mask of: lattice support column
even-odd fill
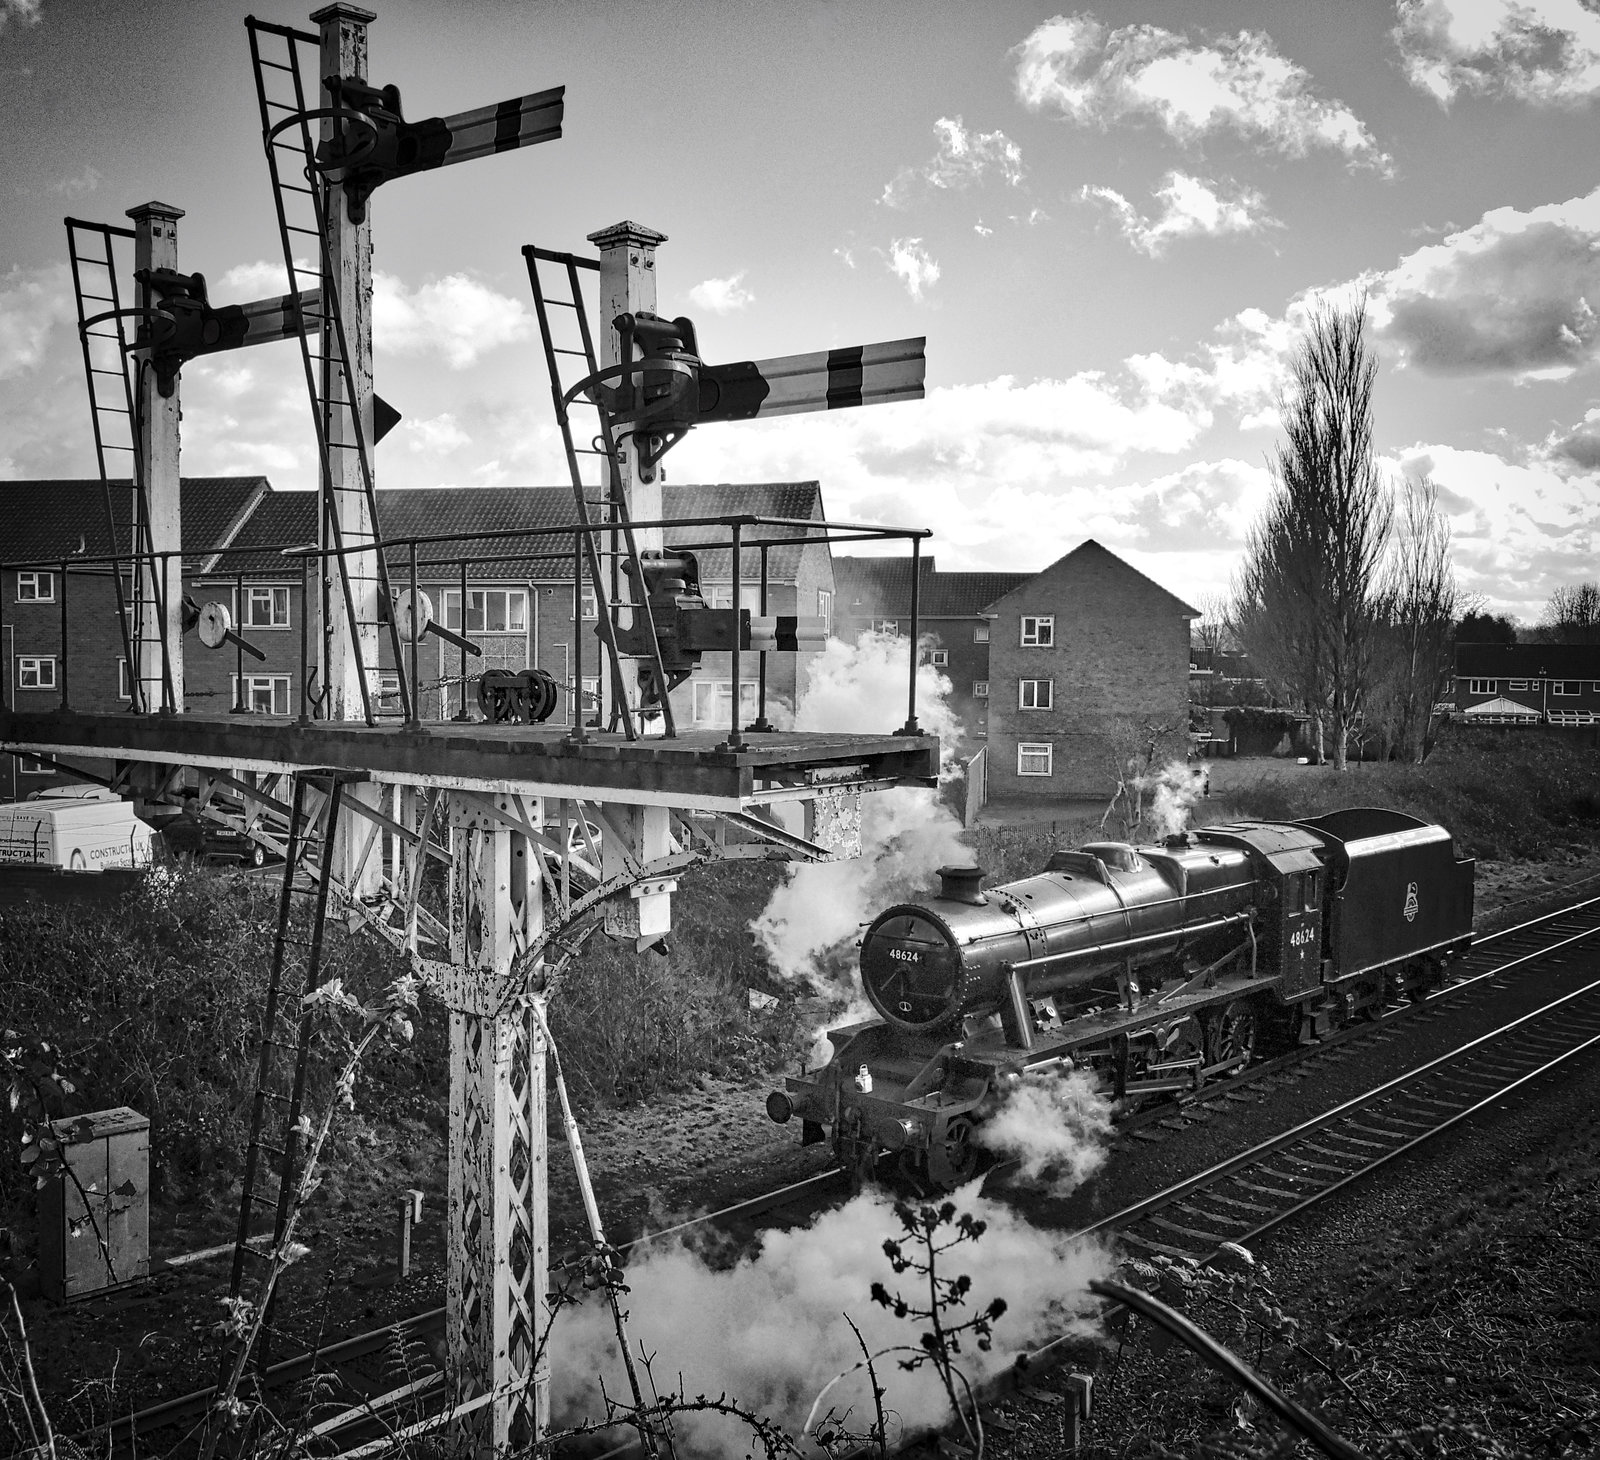
[[[450,823],[454,831],[453,896],[460,911],[443,995],[450,1013],[451,1043],[447,1312],[448,1375],[456,1406],[493,1392],[496,1398],[461,1421],[476,1455],[493,1456],[512,1446],[527,1446],[546,1432],[549,1418],[549,1362],[542,1348],[549,1324],[545,1045],[526,1001],[509,998],[510,976],[516,957],[544,931],[543,888],[528,838],[498,817],[487,799],[460,794],[451,798]]]

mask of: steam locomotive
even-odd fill
[[[1017,1082],[1072,1068],[1089,1069],[1117,1100],[1125,1102],[1196,1087],[1250,1062],[1260,1037],[1305,1043],[1398,997],[1424,998],[1471,943],[1475,863],[1457,856],[1449,831],[1394,811],[1362,807],[1294,823],[1240,822],[1197,828],[1148,846],[1106,841],[1054,853],[1040,874],[983,890],[978,867],[941,868],[938,895],[885,909],[868,925],[860,945],[861,983],[881,1018],[829,1031],[833,1058],[768,1095],[767,1114],[779,1124],[800,1116],[803,1145],[831,1138],[840,1164],[861,1178],[892,1153],[907,1174],[948,1189],[971,1177],[978,1164],[975,1130]]]

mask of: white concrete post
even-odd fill
[[[453,795],[449,818],[455,840],[451,879],[458,908],[451,972],[443,992],[451,1023],[447,1310],[447,1367],[452,1403],[459,1405],[492,1391],[497,1397],[462,1420],[474,1456],[490,1457],[532,1445],[549,1429],[548,1306],[548,1182],[545,1093],[546,1045],[525,1001],[506,1004],[507,983],[517,953],[543,934],[542,884],[528,839],[499,821],[481,796]]]
[[[336,542],[327,519],[332,513],[345,547],[373,542],[374,529],[365,494],[365,481],[350,415],[357,419],[375,484],[372,330],[372,285],[370,208],[359,225],[350,221],[343,186],[330,186],[326,200],[330,276],[323,285],[336,293],[347,353],[351,401],[346,402],[344,379],[335,362],[323,367],[318,383],[328,441],[327,494],[318,523],[318,542],[326,550]],[[362,551],[343,557],[355,615],[351,623],[334,559],[324,559],[324,571],[332,580],[327,596],[328,633],[321,632],[322,595],[311,606],[322,681],[329,694],[325,713],[329,720],[358,720],[364,717],[358,662],[365,667],[369,694],[376,695],[379,646],[379,583],[375,553]],[[319,79],[332,75],[366,80],[368,59],[367,26],[376,16],[371,10],[339,0],[311,14],[321,31]],[[374,857],[363,870],[352,866],[360,845],[358,817],[343,818],[340,841],[334,848],[334,875],[353,895],[370,896],[377,890],[382,860]],[[324,326],[319,352],[327,361],[337,362],[339,348],[330,324]],[[348,793],[376,806],[376,789],[369,782],[350,786]],[[335,119],[322,119],[322,140],[331,138]],[[323,91],[320,105],[331,106],[334,99]]]
[[[137,553],[142,547],[141,515],[147,512],[151,547],[156,554],[181,550],[180,416],[179,387],[175,384],[171,397],[160,396],[154,369],[140,369],[136,382],[135,406],[142,429],[136,431],[134,444],[139,456],[145,488],[142,506],[134,493],[132,548]],[[128,672],[140,681],[145,711],[158,711],[165,705],[161,650],[164,642],[170,665],[176,711],[184,709],[184,688],[181,604],[183,589],[181,558],[166,560],[164,582],[161,559],[141,562],[134,587],[134,662]],[[178,269],[177,222],[185,210],[154,200],[126,212],[135,225],[135,269]],[[158,614],[157,601],[164,603],[165,618]]]
[[[611,323],[622,313],[657,312],[655,249],[667,240],[666,235],[627,220],[586,236],[600,251],[599,310],[595,325],[599,365],[602,370],[620,364],[620,336]],[[658,466],[653,483],[639,481],[635,451],[631,436],[619,449],[622,489],[631,520],[654,521],[662,518],[662,474]],[[635,535],[640,552],[662,548],[664,535],[659,529],[648,529]],[[624,660],[622,667],[630,704],[637,704],[637,661]],[[617,599],[620,603],[633,602],[628,579],[619,576]],[[601,680],[604,703],[609,707],[612,690],[609,672]],[[614,545],[619,552],[626,549],[621,540]]]

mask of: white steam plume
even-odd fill
[[[790,980],[811,974],[836,983],[838,993],[853,1002],[849,1018],[869,1016],[852,961],[828,955],[843,952],[862,924],[883,907],[924,889],[939,865],[971,863],[960,823],[928,788],[897,788],[863,798],[861,860],[794,865],[752,927],[779,977]],[[854,645],[832,638],[811,666],[809,683],[795,710],[795,729],[805,731],[879,731],[903,723],[906,707],[908,641],[895,635],[867,631]],[[941,737],[941,775],[953,774],[961,725],[946,701],[951,682],[931,666],[921,665],[917,677],[917,717],[922,730]]]
[[[975,1131],[976,1142],[1004,1157],[1019,1159],[1019,1174],[1032,1186],[1044,1186],[1052,1196],[1065,1197],[1103,1165],[1112,1122],[1112,1106],[1089,1070],[1078,1069],[1025,1078],[1008,1089],[998,1110]]]
[[[1134,783],[1138,790],[1151,796],[1147,816],[1157,835],[1163,837],[1180,833],[1188,827],[1193,806],[1200,797],[1208,781],[1208,774],[1203,768],[1189,765],[1182,761],[1173,760],[1152,774],[1137,777]]]
[[[722,1394],[797,1433],[819,1391],[862,1357],[845,1315],[859,1324],[870,1351],[918,1342],[923,1325],[897,1318],[868,1297],[875,1280],[921,1305],[925,1280],[893,1273],[882,1250],[885,1240],[902,1240],[908,1256],[914,1254],[888,1196],[868,1191],[802,1230],[767,1233],[761,1250],[731,1268],[715,1270],[684,1247],[646,1255],[627,1267],[628,1338],[635,1349],[654,1354],[655,1381],[665,1389],[680,1382],[687,1396]],[[956,1320],[981,1311],[997,1296],[1007,1302],[988,1353],[965,1343],[956,1361],[973,1384],[1010,1364],[1016,1354],[1066,1332],[1091,1333],[1089,1280],[1109,1274],[1113,1263],[1101,1246],[1036,1229],[1003,1205],[980,1196],[975,1182],[952,1197],[959,1209],[989,1224],[980,1240],[954,1248],[939,1264],[944,1276],[970,1275],[973,1287]],[[613,1395],[627,1395],[608,1308],[592,1295],[581,1307],[559,1314],[552,1332],[553,1392],[562,1424],[601,1414],[600,1383]],[[889,1390],[884,1406],[908,1425],[936,1421],[948,1411],[942,1388],[929,1367],[906,1375],[891,1356],[878,1361],[878,1378]],[[717,1415],[675,1415],[682,1453],[731,1460],[749,1455],[753,1437],[742,1424]],[[823,1409],[852,1407],[851,1426],[865,1429],[873,1411],[864,1373],[836,1385]]]

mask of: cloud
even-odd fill
[[[1600,471],[1600,406],[1587,412],[1582,423],[1570,431],[1553,434],[1546,447],[1553,457],[1572,464],[1585,471]]]
[[[14,20],[23,25],[31,25],[40,23],[43,0],[0,0],[0,33],[3,33],[8,22]]]
[[[457,418],[453,413],[445,412],[434,418],[402,422],[398,429],[411,452],[449,452],[472,443],[473,437],[459,425]]]
[[[994,229],[985,225],[980,220],[974,224],[974,231],[981,237],[987,237],[993,235]]]
[[[920,167],[903,167],[885,187],[879,201],[891,207],[905,207],[924,188],[939,190],[960,190],[982,181],[985,175],[993,171],[1014,188],[1022,183],[1023,171],[1020,148],[1001,131],[968,132],[960,115],[953,118],[941,117],[933,124],[939,142],[935,156]]]
[[[373,324],[375,349],[403,354],[432,356],[456,371],[467,368],[492,349],[531,337],[536,325],[530,310],[517,299],[505,296],[462,274],[452,274],[409,291],[398,277],[374,271]]]
[[[710,278],[692,287],[688,293],[691,301],[702,308],[717,314],[725,314],[741,310],[751,303],[756,296],[742,284],[746,273],[742,272],[727,278]]]
[[[1600,344],[1595,305],[1600,304],[1600,187],[1586,196],[1522,211],[1512,208],[1492,209],[1477,223],[1407,256],[1375,284],[1373,317],[1378,337],[1394,347],[1403,363],[1437,374],[1508,374],[1518,379],[1561,379],[1594,360]]]
[[[105,178],[94,167],[86,165],[78,176],[65,178],[49,185],[49,191],[68,199],[74,199],[95,191]]]
[[[832,250],[833,256],[839,259],[847,268],[854,269],[856,265],[854,250],[849,247],[838,247]]]
[[[30,371],[40,364],[53,331],[61,330],[69,334],[76,317],[70,276],[64,263],[30,270],[14,267],[0,278],[0,379]]]
[[[1538,104],[1582,104],[1600,92],[1600,14],[1582,0],[1399,0],[1399,23],[1392,32],[1411,82],[1446,106],[1462,91]]]
[[[903,281],[913,301],[920,301],[926,289],[936,283],[941,273],[940,267],[923,245],[921,238],[895,239],[890,246],[888,268]]]
[[[1257,232],[1267,227],[1282,226],[1266,212],[1263,196],[1247,187],[1218,184],[1173,170],[1152,194],[1164,204],[1161,213],[1151,221],[1144,218],[1123,195],[1108,187],[1084,185],[1079,194],[1082,200],[1102,203],[1110,209],[1125,236],[1136,250],[1158,258],[1174,240],[1188,237]]]
[[[1388,176],[1392,161],[1379,149],[1364,123],[1344,103],[1316,96],[1308,72],[1276,52],[1269,35],[1248,31],[1201,44],[1152,25],[1132,25],[1110,31],[1090,15],[1058,16],[1038,26],[1013,52],[1017,59],[1016,88],[1021,102],[1033,111],[1051,110],[1076,123],[1104,128],[1126,119],[1149,116],[1181,144],[1192,145],[1208,134],[1227,131],[1290,157],[1303,157],[1316,148],[1338,152],[1350,166],[1368,166]]]

